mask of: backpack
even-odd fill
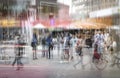
[[[70,46],[70,40],[67,40],[66,43],[67,46]]]
[[[25,41],[21,38],[18,39],[18,44],[21,45],[25,45],[26,44]]]
[[[45,45],[46,43],[46,39],[44,37],[42,40],[42,45]]]
[[[81,43],[78,39],[77,44],[76,53],[80,55],[81,55],[82,51],[82,47],[78,45]]]

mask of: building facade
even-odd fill
[[[47,1],[43,0],[36,0],[36,14],[37,12],[36,19],[38,20],[44,25],[48,27],[53,26],[55,26],[55,28],[58,24],[63,23],[67,20],[69,19],[69,6],[58,2],[57,0],[45,0]]]
[[[47,19],[49,18],[50,14],[54,14],[55,18],[56,16],[57,18],[58,10],[57,0],[36,0],[36,4],[37,16],[38,18]]]
[[[7,41],[12,40],[14,40],[15,36],[15,35],[19,34],[23,34],[27,35],[25,36],[29,38],[30,34],[28,34],[28,33],[30,29],[29,27],[28,29],[29,25],[28,27],[26,23],[25,25],[25,21],[27,21],[29,17],[29,8],[31,4],[32,0],[3,0],[5,1],[1,0],[0,1],[0,30],[2,31],[0,31],[2,34],[0,36],[1,37],[0,40],[9,40]],[[27,39],[25,39],[27,40],[29,39]]]
[[[101,24],[102,27],[108,28],[110,32],[113,37],[114,38],[115,38],[117,42],[120,42],[120,38],[119,40],[120,37],[119,32],[120,34],[119,30],[120,32],[120,21],[119,23],[120,19],[120,0],[72,0],[72,6],[71,10],[72,8],[71,17],[72,15],[73,19],[78,20],[82,20],[82,19],[86,20],[88,19],[90,20],[85,22],[87,22],[92,21],[95,25],[96,23]],[[118,46],[120,46],[120,43],[118,43]]]
[[[10,33],[12,32],[7,32],[12,29],[14,30],[15,29],[21,29],[22,27],[22,31],[20,32],[26,33],[26,31],[31,32],[32,34],[32,32],[29,27],[33,26],[29,23],[32,22],[33,22],[37,20],[43,21],[41,22],[45,24],[44,25],[48,26],[53,25],[57,25],[61,23],[66,23],[66,20],[70,19],[69,18],[69,6],[62,4],[58,3],[58,1],[56,0],[3,0],[5,1],[1,0],[0,1],[0,27],[2,32]]]

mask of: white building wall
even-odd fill
[[[118,11],[119,7],[111,7],[113,8],[102,9],[104,10],[94,11],[89,13],[90,18],[91,18],[104,17],[109,16],[120,13]]]
[[[58,3],[63,3],[61,4],[69,5],[70,9],[69,7],[69,14],[71,14],[73,12],[72,7],[72,0],[57,0]]]
[[[73,0],[57,0],[58,3],[62,3],[70,6],[71,5],[71,1]]]

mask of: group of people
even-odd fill
[[[108,32],[104,32],[103,34],[103,31],[98,31],[93,35],[87,34],[87,35],[84,33],[71,34],[67,32],[68,33],[63,34],[61,33],[57,34],[54,38],[53,34],[49,33],[48,34],[43,36],[41,41],[42,45],[42,57],[46,57],[46,58],[50,59],[54,56],[51,55],[53,54],[52,51],[57,46],[58,51],[62,50],[61,55],[62,59],[64,55],[64,59],[66,54],[68,58],[66,59],[69,61],[74,60],[74,58],[78,57],[78,62],[74,64],[74,68],[75,67],[80,63],[82,63],[83,55],[83,48],[94,48],[94,52],[95,51],[99,54],[103,53],[104,52],[108,52],[108,50],[111,50],[111,52],[115,52],[116,50],[117,44],[115,40],[115,39],[112,38]],[[37,59],[37,51],[38,39],[36,34],[34,32],[31,44],[33,51],[33,60]],[[22,51],[23,53],[23,49],[24,48],[20,47],[16,49],[20,52],[18,52],[14,61],[12,65],[14,66],[15,62],[17,62],[19,67],[18,68],[19,71],[20,66],[24,66],[23,65],[21,61],[22,55],[23,55]],[[22,38],[19,38],[21,37],[17,38],[18,41]],[[95,59],[94,54],[93,55],[93,59]],[[19,43],[20,43],[20,42],[16,42]]]
[[[43,36],[41,43],[42,41],[42,57],[46,57],[45,56],[49,59],[51,59],[51,51],[53,48],[52,35],[50,32],[47,36]],[[38,43],[38,39],[36,34],[34,32],[31,44],[33,51],[33,60],[37,59],[37,47],[39,44]],[[47,46],[47,52],[46,52],[45,48],[46,49]]]
[[[103,32],[97,31],[99,32],[95,32],[94,39],[94,53],[93,57],[94,55],[93,60],[95,59],[99,59],[101,55],[107,53],[105,54],[110,55],[111,59],[110,61],[112,65],[115,61],[114,60],[116,59],[113,58],[115,53],[117,53],[117,44],[116,39],[111,36],[108,32]]]
[[[53,53],[50,53],[51,48],[50,50],[50,48],[46,49],[48,50],[48,52],[45,52],[45,47],[46,45],[47,47],[49,42],[49,45],[52,49],[58,48],[57,49],[58,53],[61,53],[58,51],[62,50],[61,54],[61,58],[65,58],[65,56],[69,57],[67,59],[68,61],[73,60],[75,54],[78,53],[79,55],[83,54],[81,52],[81,50],[79,54],[79,52],[76,52],[76,47],[80,50],[80,49],[83,50],[79,47],[79,48],[77,47],[80,46],[82,43],[82,46],[90,48],[92,47],[92,41],[91,36],[87,37],[86,34],[79,33],[73,34],[72,34],[68,32],[64,33],[65,34],[61,33],[57,34],[54,38],[51,34],[51,37],[47,36],[49,37],[44,36],[42,40],[43,51],[42,54],[43,58],[45,56],[50,57],[50,55]],[[49,56],[47,56],[47,53],[48,53]],[[88,46],[85,46],[86,45]]]
[[[98,31],[100,32],[96,32],[94,36],[94,45],[97,45],[95,46],[98,53],[100,54],[104,52],[108,52],[110,50],[111,53],[115,52],[117,49],[117,44],[115,38],[112,37],[112,35],[111,37],[109,33],[105,33]],[[96,48],[96,46],[97,46],[97,47]]]

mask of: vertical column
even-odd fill
[[[22,32],[23,35],[24,33],[25,35],[25,20],[22,20],[21,23],[22,30],[20,33],[19,34],[21,34],[21,33]]]
[[[31,8],[30,13],[31,14],[30,17],[32,16],[34,19],[35,21],[36,19],[36,9],[38,8],[31,7],[30,10]],[[36,0],[31,0],[30,6],[36,6]]]
[[[35,8],[36,4],[36,0],[30,0],[30,5],[29,6],[31,7],[28,8],[29,12],[28,16],[29,15],[27,20],[26,23],[27,28],[26,26],[27,31],[27,35],[28,39],[27,40],[29,43],[30,46],[32,38],[33,30],[32,24],[35,20],[36,22],[36,9],[38,8]]]
[[[31,5],[36,5],[36,0],[31,0]]]
[[[120,0],[118,1],[119,3],[119,9],[120,7]]]
[[[0,36],[0,40],[4,39],[3,38],[3,30],[1,26],[0,29],[0,34],[1,32]]]

